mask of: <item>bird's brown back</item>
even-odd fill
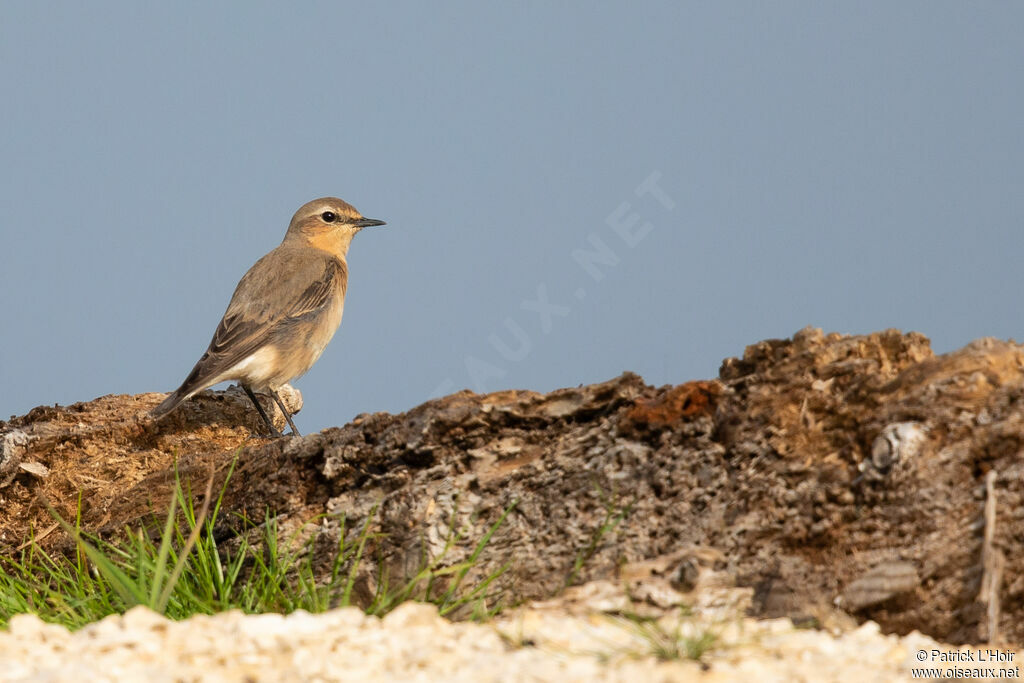
[[[255,263],[240,281],[206,351],[178,391],[183,395],[187,394],[228,370],[269,343],[280,343],[282,335],[289,333],[297,323],[316,324],[318,316],[326,313],[346,293],[348,272],[345,261],[316,248],[286,241]]]

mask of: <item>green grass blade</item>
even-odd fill
[[[43,501],[47,510],[69,535],[74,538],[78,546],[82,550],[97,569],[107,580],[124,602],[130,606],[145,604],[146,598],[145,592],[119,568],[102,552],[86,540],[78,529],[66,522],[48,502]]]
[[[175,516],[177,509],[177,495],[171,497],[170,502],[152,578],[147,606],[162,614],[163,609],[157,609],[158,599],[167,569],[168,557],[170,553],[172,537],[175,521]],[[180,479],[177,484],[180,486]]]

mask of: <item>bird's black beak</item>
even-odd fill
[[[353,222],[353,226],[354,225],[361,228],[367,227],[380,226],[387,225],[384,221],[368,218],[361,218]]]

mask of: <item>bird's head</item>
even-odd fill
[[[311,201],[299,208],[292,218],[285,240],[301,240],[314,247],[327,251],[340,257],[344,257],[355,234],[366,227],[386,225],[384,221],[364,217],[351,205],[340,199],[332,197],[326,197]]]

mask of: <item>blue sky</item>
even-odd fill
[[[313,371],[295,382],[307,401],[297,423],[305,432],[344,423],[360,412],[407,410],[441,390],[546,389],[600,381],[632,369],[656,385],[716,376],[721,360],[764,338],[788,336],[807,325],[850,334],[894,327],[922,332],[943,352],[981,336],[1022,337],[1020,256],[1024,253],[1023,5],[1012,3],[556,3],[103,3],[4,2],[0,9],[0,81],[4,124],[0,132],[0,415],[22,414],[36,405],[176,388],[206,346],[239,278],[256,259],[279,243],[293,210],[314,197],[336,194],[389,226],[359,234],[349,255],[350,285],[342,327]]]

